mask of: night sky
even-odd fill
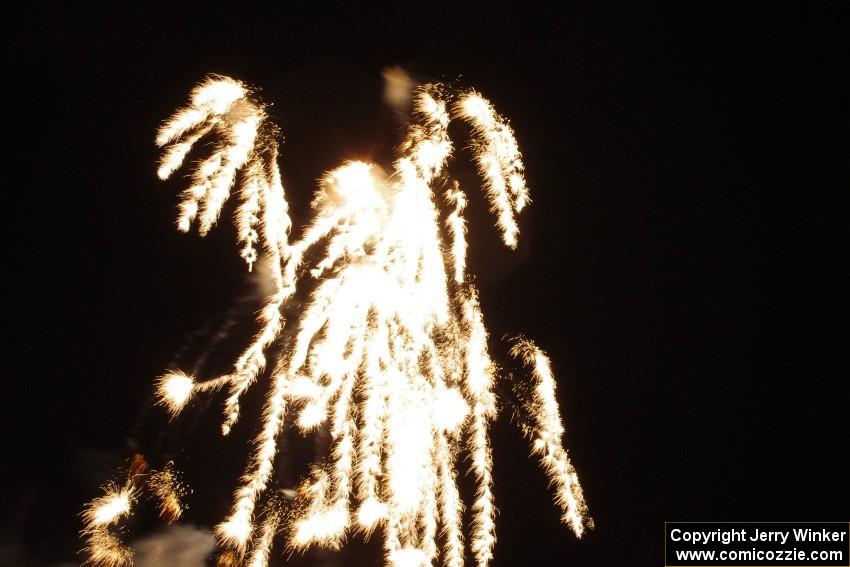
[[[6,21],[4,169],[6,319],[0,565],[79,564],[79,512],[140,444],[152,461],[172,458],[193,474],[188,523],[210,526],[224,516],[246,452],[218,437],[220,398],[190,420],[171,423],[191,433],[172,434],[160,410],[148,410],[154,378],[199,344],[225,311],[234,308],[249,331],[253,308],[235,305],[250,288],[227,221],[203,239],[174,230],[180,179],[163,183],[155,179],[154,131],[208,72],[227,74],[258,87],[285,136],[280,164],[297,225],[306,221],[316,178],[345,159],[367,159],[388,165],[401,128],[381,99],[383,67],[400,64],[419,80],[442,80],[479,89],[512,122],[525,159],[534,204],[521,215],[518,251],[502,248],[471,170],[458,169],[471,200],[470,256],[496,360],[505,360],[503,335],[525,332],[552,356],[567,431],[565,438],[597,527],[579,542],[559,522],[545,478],[506,409],[493,430],[498,539],[495,565],[662,565],[664,520],[848,520],[847,289],[846,209],[833,202],[847,190],[846,127],[840,139],[838,109],[847,102],[848,10],[766,6],[763,10],[677,7],[669,10],[508,7],[484,16],[450,4],[394,8],[321,6],[326,15],[232,3],[223,9],[211,5],[122,8],[48,7]],[[367,545],[348,556],[347,565],[379,565]],[[227,347],[213,354],[226,371]],[[458,138],[458,163],[469,158]],[[254,422],[243,416],[246,437]]]

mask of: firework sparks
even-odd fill
[[[121,488],[111,483],[104,487],[104,495],[95,499],[88,504],[82,515],[84,524],[83,535],[86,541],[86,552],[91,563],[108,567],[125,567],[133,564],[133,551],[121,541],[115,529],[120,520],[129,515],[137,494],[136,488],[131,482]]]
[[[382,531],[387,565],[401,566],[433,565],[439,555],[448,567],[463,565],[465,538],[479,567],[491,561],[496,537],[489,425],[498,412],[494,387],[499,373],[488,352],[488,337],[476,291],[466,270],[466,195],[446,171],[453,149],[447,126],[455,118],[471,125],[472,146],[485,191],[504,243],[514,249],[519,231],[515,217],[529,201],[517,140],[505,119],[480,94],[429,83],[412,90],[413,118],[389,176],[374,164],[350,161],[323,175],[311,207],[313,217],[298,239],[291,239],[288,206],[277,163],[277,131],[248,87],[230,78],[213,76],[193,89],[189,104],[162,125],[155,142],[164,149],[158,172],[163,180],[179,169],[192,147],[203,139],[215,139],[212,155],[196,164],[176,222],[182,232],[196,224],[202,236],[212,228],[230,194],[237,194],[236,223],[241,254],[250,268],[262,257],[274,291],[259,314],[259,330],[228,374],[204,381],[175,370],[158,381],[159,403],[175,416],[199,393],[227,390],[222,430],[226,435],[240,418],[240,397],[263,375],[270,380],[260,430],[229,515],[215,529],[225,550],[219,562],[265,567],[275,534],[285,531],[291,548],[340,547],[349,533]],[[533,448],[554,485],[565,522],[579,538],[590,521],[577,477],[561,442],[563,431],[548,357],[529,341],[520,340],[511,352],[531,367],[536,384],[528,409],[533,418]],[[317,466],[298,494],[298,515],[282,527],[282,501],[268,493],[281,432],[287,422],[307,433],[322,427],[332,440],[327,463]],[[85,516],[93,530],[129,512],[130,493],[113,492],[92,503]],[[174,475],[166,470],[149,477],[164,517],[176,521],[181,511]],[[467,538],[463,534],[464,506],[456,480],[458,460],[467,453],[476,485]],[[283,311],[298,288],[309,297],[296,315],[284,322]],[[271,346],[283,354],[265,371]]]
[[[586,504],[574,469],[561,442],[564,430],[555,396],[555,383],[548,356],[531,341],[522,338],[517,340],[510,353],[532,368],[536,381],[533,392],[531,416],[535,424],[527,431],[533,437],[533,452],[539,455],[544,468],[556,490],[556,500],[563,512],[562,520],[570,526],[577,536],[581,536],[587,523],[592,528],[592,520],[588,520]]]
[[[183,499],[186,495],[187,489],[180,481],[178,474],[173,467],[173,463],[169,462],[162,470],[152,472],[147,480],[147,485],[158,503],[159,516],[167,523],[171,524],[179,520],[183,513]]]
[[[85,551],[88,556],[87,563],[107,567],[130,567],[133,563],[134,551],[120,540],[121,521],[130,516],[139,499],[140,494],[147,493],[157,502],[159,515],[168,524],[176,522],[182,515],[184,508],[182,500],[188,491],[180,481],[180,476],[170,461],[160,470],[151,470],[143,455],[138,453],[133,455],[127,467],[126,481],[120,488],[115,482],[109,482],[103,487],[104,495],[89,502],[82,514],[84,527],[81,533],[86,541]]]

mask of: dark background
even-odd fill
[[[8,229],[4,267],[8,316],[3,389],[1,560],[16,566],[79,562],[79,511],[129,454],[127,439],[145,423],[165,427],[158,412],[145,413],[154,380],[189,336],[232,305],[247,283],[226,222],[205,240],[173,230],[179,182],[156,181],[153,131],[208,71],[228,74],[260,87],[286,137],[280,162],[297,221],[304,221],[315,178],[347,157],[387,162],[399,131],[380,99],[382,67],[399,63],[421,79],[441,78],[478,88],[512,121],[525,157],[534,204],[522,217],[519,251],[501,249],[482,200],[472,186],[471,256],[494,352],[502,352],[501,334],[524,331],[549,352],[555,365],[569,448],[598,528],[577,542],[559,522],[543,476],[506,412],[494,428],[498,540],[495,565],[662,565],[664,520],[848,520],[847,369],[846,220],[836,198],[847,190],[846,127],[839,139],[838,107],[846,107],[848,10],[767,4],[759,9],[610,7],[593,10],[513,5],[484,14],[446,5],[322,7],[323,15],[303,16],[300,8],[139,5],[136,9],[48,7],[6,19],[4,221]],[[224,514],[233,484],[210,495],[201,479],[188,478],[195,488],[189,521],[210,525]],[[245,454],[212,440],[215,450],[188,446],[180,458],[239,473]],[[221,414],[217,401],[204,415],[214,431]],[[369,565],[366,551],[348,564]]]

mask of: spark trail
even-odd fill
[[[386,564],[401,567],[442,564],[462,566],[467,542],[477,565],[484,567],[492,560],[495,535],[492,463],[489,430],[498,408],[494,388],[499,373],[488,351],[488,337],[476,290],[466,269],[466,194],[446,173],[454,149],[447,130],[452,119],[467,122],[484,190],[505,245],[514,249],[518,240],[517,214],[530,202],[517,142],[509,125],[480,94],[429,83],[412,91],[413,118],[388,177],[378,166],[353,160],[323,175],[312,203],[312,219],[297,238],[291,237],[286,195],[278,167],[277,128],[269,122],[265,108],[240,81],[213,75],[193,89],[189,103],[163,124],[155,140],[163,150],[158,173],[163,180],[179,169],[191,149],[204,139],[215,141],[211,155],[194,165],[190,187],[183,192],[177,226],[206,234],[217,221],[227,198],[236,197],[236,222],[241,254],[249,266],[264,260],[273,290],[260,313],[257,333],[226,375],[203,381],[181,372],[170,372],[157,382],[159,401],[172,415],[181,412],[197,394],[226,390],[222,431],[226,436],[240,419],[240,398],[260,377],[269,380],[261,424],[229,514],[216,528],[227,564],[267,566],[276,532],[285,531],[290,549],[339,548],[351,534],[382,531]],[[528,433],[554,488],[564,521],[579,538],[591,523],[576,474],[561,443],[563,431],[549,359],[530,340],[518,341],[511,353],[533,368],[534,391],[526,409],[533,418]],[[327,461],[317,464],[299,492],[299,516],[282,523],[281,501],[270,490],[281,431],[287,423],[307,433],[325,428],[332,441]],[[86,513],[90,534],[128,513],[132,492],[112,488],[108,495],[93,502]],[[476,487],[464,536],[464,506],[456,480],[459,462],[469,461]],[[298,288],[309,293],[303,307],[286,322],[283,314]],[[101,551],[95,538],[89,548],[93,563],[111,564],[100,557],[116,546],[107,538]],[[129,563],[128,550],[116,547],[114,565]],[[271,348],[283,355],[267,360]]]

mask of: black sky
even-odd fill
[[[225,310],[244,286],[243,269],[226,224],[204,240],[173,229],[179,184],[155,180],[154,129],[209,71],[230,75],[259,87],[285,134],[281,164],[296,214],[304,218],[316,177],[345,158],[389,159],[397,130],[380,100],[382,67],[398,63],[422,79],[443,79],[477,87],[511,120],[525,157],[534,205],[522,216],[519,252],[502,250],[480,198],[473,200],[472,257],[494,350],[503,334],[524,331],[551,354],[567,425],[567,442],[598,528],[579,543],[559,524],[542,476],[515,427],[504,417],[494,429],[498,537],[496,565],[661,565],[664,520],[848,520],[847,350],[846,219],[836,197],[847,190],[846,132],[837,111],[847,103],[847,10],[770,5],[761,9],[608,7],[597,10],[508,6],[485,16],[451,5],[387,11],[366,5],[320,6],[325,15],[304,16],[294,7],[139,6],[135,8],[47,7],[6,21],[6,150],[5,156],[7,324],[4,420],[2,548],[14,566],[76,561],[78,511],[122,460],[156,377],[191,333]],[[220,510],[195,487],[197,522],[216,522]],[[204,417],[215,425],[219,414],[214,404]]]

